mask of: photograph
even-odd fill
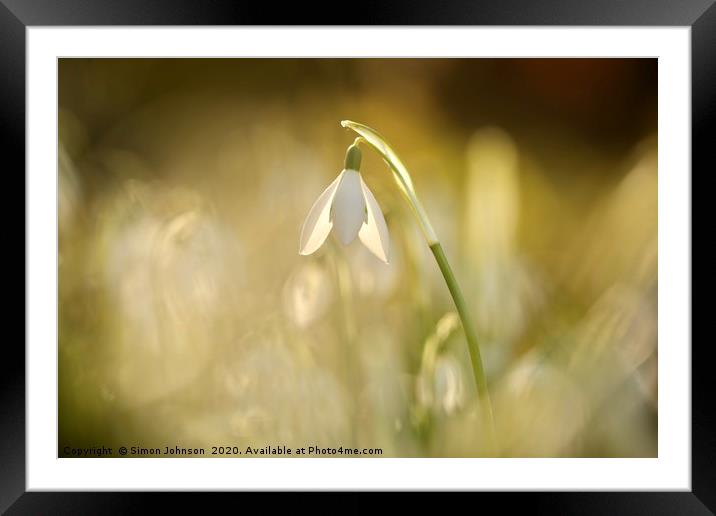
[[[57,457],[62,458],[552,458],[658,458],[658,58],[465,58],[439,57],[103,58],[57,57]]]

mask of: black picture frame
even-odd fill
[[[690,26],[691,30],[692,115],[692,171],[700,170],[703,175],[714,172],[710,153],[716,121],[716,7],[713,0],[592,0],[578,3],[571,0],[428,1],[368,1],[312,7],[303,3],[287,6],[266,2],[155,0],[0,0],[0,60],[3,89],[0,99],[0,144],[4,154],[5,176],[23,177],[25,162],[25,89],[26,29],[31,26],[96,25],[460,25]],[[555,514],[714,514],[716,510],[716,420],[709,398],[710,361],[706,357],[711,342],[692,341],[692,492],[613,492],[565,493],[541,492],[500,494],[480,493],[475,496],[494,498],[502,511],[528,506],[531,512]],[[25,492],[25,351],[19,339],[5,339],[3,354],[4,367],[0,379],[0,512],[11,514],[94,514],[140,512],[150,497],[159,497],[162,504],[171,503],[167,496],[143,493],[47,493]],[[370,509],[373,503],[360,501],[351,494],[340,507],[347,509]],[[17,221],[17,211],[5,205],[5,221]],[[193,507],[184,494],[173,498],[186,510]],[[413,497],[411,501],[425,507],[423,497]],[[23,271],[27,257],[23,251]]]

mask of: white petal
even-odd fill
[[[343,176],[343,171],[323,192],[314,203],[309,212],[304,222],[301,233],[299,254],[304,255],[309,255],[316,251],[323,243],[327,237],[333,225],[330,219],[331,205],[339,185]]]
[[[357,171],[348,169],[344,171],[343,177],[337,190],[332,205],[332,220],[334,228],[339,239],[346,246],[355,239],[365,219],[365,202],[361,187],[361,178]]]
[[[361,177],[361,186],[366,203],[367,218],[359,232],[359,237],[361,241],[373,254],[386,263],[388,263],[389,257],[389,235],[386,223],[381,210],[374,196]]]

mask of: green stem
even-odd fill
[[[393,177],[410,205],[416,217],[427,242],[437,261],[458,311],[466,337],[473,371],[481,404],[488,422],[489,432],[493,447],[496,451],[496,442],[492,409],[487,383],[482,363],[476,331],[471,321],[464,298],[440,243],[425,211],[415,191],[411,177],[407,169],[393,149],[379,133],[366,125],[348,120],[342,120],[340,125],[351,129],[359,134],[351,147],[356,148],[361,143],[366,143],[378,153],[384,160],[393,173]]]
[[[429,246],[433,253],[445,280],[454,302],[461,320],[468,346],[473,372],[475,378],[478,394],[486,411],[492,432],[493,424],[492,408],[476,332],[469,314],[465,300],[453,272],[442,248],[441,244],[438,242]]]

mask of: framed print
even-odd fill
[[[127,512],[138,503],[138,491],[388,491],[529,491],[505,503],[550,512],[599,514],[639,507],[648,514],[708,514],[714,509],[714,432],[707,397],[705,344],[691,337],[691,170],[705,167],[714,107],[716,8],[709,1],[648,5],[603,1],[580,7],[556,1],[538,11],[530,2],[452,3],[439,11],[430,7],[357,9],[349,25],[330,12],[321,26],[302,12],[244,11],[228,1],[208,8],[190,2],[142,7],[108,2],[3,2],[1,55],[6,81],[2,126],[8,163],[25,170],[26,228],[26,346],[9,345],[8,364],[21,364],[4,377],[2,509],[14,513]]]

